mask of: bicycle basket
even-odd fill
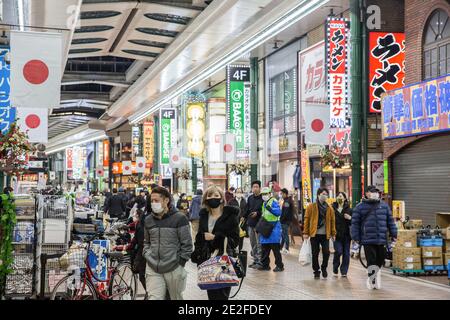
[[[85,268],[85,260],[87,256],[87,252],[85,248],[79,247],[71,247],[59,260],[60,267],[65,270],[69,269],[80,268]]]

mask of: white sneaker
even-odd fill
[[[367,288],[370,290],[376,289],[375,288],[375,287],[370,278],[367,278],[366,283]]]
[[[282,254],[289,254],[289,250],[288,250],[285,248],[284,247],[281,251]]]
[[[377,289],[381,289],[381,271],[380,269],[377,273],[375,280],[375,283],[374,288]]]

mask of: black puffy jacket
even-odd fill
[[[352,215],[352,210],[349,205],[348,202],[345,202],[342,212],[339,212],[338,208],[338,204],[339,203],[335,202],[332,207],[333,207],[335,215],[336,225],[336,237],[338,240],[351,237],[350,233],[351,221],[344,218],[344,214]]]

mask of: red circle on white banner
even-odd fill
[[[175,154],[172,158],[173,162],[177,162],[179,159],[180,158],[176,155]]]
[[[225,144],[224,147],[224,151],[228,153],[232,151],[233,149],[231,144]]]
[[[24,77],[29,83],[37,85],[41,84],[47,80],[49,75],[49,70],[47,66],[43,61],[39,60],[30,60],[24,65],[23,70],[23,75]]]
[[[138,164],[138,167],[142,168],[143,167],[143,163],[142,162]]]
[[[323,130],[324,126],[324,125],[323,121],[319,119],[316,119],[312,121],[311,126],[312,130],[316,132],[319,132]]]
[[[125,169],[126,170],[128,171],[130,168],[129,166],[126,166]]]
[[[31,129],[35,129],[39,127],[41,122],[40,118],[38,115],[34,114],[29,114],[31,115],[26,116],[25,121],[26,126]]]

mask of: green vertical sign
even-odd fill
[[[161,154],[160,152],[161,165],[168,165],[170,162],[170,154],[173,143],[172,144],[173,136],[172,138],[173,133],[172,131],[176,119],[175,115],[176,113],[175,109],[161,109],[160,120],[160,133],[161,141],[160,139]]]
[[[386,159],[383,164],[384,170],[384,193],[387,194],[388,194],[389,190],[388,183],[389,172],[388,171],[388,162]]]

